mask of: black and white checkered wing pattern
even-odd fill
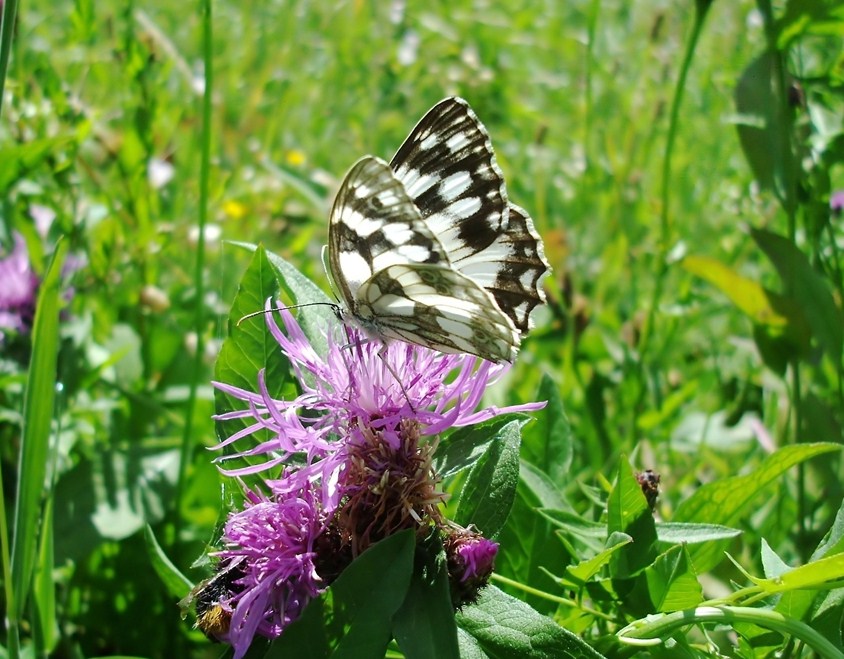
[[[489,292],[502,312],[507,315],[521,333],[530,329],[530,311],[545,300],[540,283],[550,269],[544,256],[541,240],[526,212],[509,203],[502,174],[496,162],[490,139],[486,130],[466,101],[459,98],[447,98],[436,105],[421,119],[391,161],[391,166],[409,194],[432,233],[438,239],[454,268],[477,282]]]
[[[329,225],[329,258],[331,274],[347,308],[353,311],[358,289],[375,273],[395,264],[441,264],[445,267],[450,267],[449,261],[437,239],[423,221],[417,208],[386,163],[378,158],[367,156],[358,161],[347,174],[335,198]]]
[[[447,352],[467,352],[495,362],[514,360],[519,343],[519,335],[512,322],[497,306],[490,293],[472,279],[454,269],[440,242],[423,220],[418,208],[386,162],[374,157],[365,157],[354,165],[344,180],[334,202],[329,225],[329,264],[332,277],[346,307],[344,313],[371,335],[402,340]]]

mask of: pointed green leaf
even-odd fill
[[[519,478],[519,450],[522,423],[518,421],[511,421],[496,434],[488,449],[470,471],[462,491],[454,521],[465,527],[472,523],[488,538],[494,537],[504,525],[512,507]]]
[[[777,478],[790,468],[813,457],[842,449],[840,445],[828,443],[815,443],[784,447],[768,457],[753,471],[747,474],[726,478],[703,485],[678,505],[673,520],[681,522],[714,523],[728,525],[737,523],[753,504],[756,498]],[[693,546],[689,551],[697,572],[701,573],[710,569],[722,560],[725,546],[722,542]]]
[[[12,617],[19,619],[23,613],[29,592],[37,549],[50,442],[51,424],[53,418],[57,370],[59,313],[61,308],[61,271],[68,245],[67,241],[60,241],[39,289],[32,335],[32,355],[28,373],[24,402],[23,427],[19,462],[11,560],[12,588],[15,598],[14,602],[7,602]]]
[[[727,540],[741,535],[741,530],[717,524],[707,524],[672,522],[661,522],[656,524],[657,537],[659,542],[674,543],[695,544],[719,540]]]
[[[347,567],[326,592],[308,605],[299,620],[289,626],[265,655],[266,659],[288,659],[292,657],[331,657],[335,659],[381,659],[391,638],[392,618],[407,597],[413,569],[415,537],[412,531],[402,531],[372,546]]]
[[[751,63],[742,74],[735,89],[735,101],[738,114],[736,122],[741,147],[757,181],[762,188],[776,191],[787,208],[795,202],[787,196],[793,188],[794,174],[791,170],[791,154],[787,152],[788,140],[782,137],[788,133],[789,127],[784,124],[785,116],[781,109],[784,100],[779,97],[776,81],[778,73],[777,60],[779,53],[766,51]]]
[[[775,577],[765,579],[749,576],[750,580],[769,594],[783,593],[794,590],[823,588],[824,586],[831,587],[838,581],[844,580],[844,554],[835,554],[786,571]]]
[[[740,275],[734,270],[711,257],[687,256],[681,264],[689,272],[709,282],[730,299],[737,308],[750,318],[754,324],[765,326],[783,335],[791,327],[795,337],[806,336],[807,327],[804,320],[793,302],[779,294],[769,291],[756,282]]]
[[[535,415],[537,423],[532,426],[523,439],[522,455],[525,460],[530,462],[549,475],[553,481],[564,483],[568,477],[573,455],[573,433],[565,413],[559,387],[546,373],[542,378],[536,400],[547,401],[546,407]]]
[[[695,606],[703,600],[701,587],[693,570],[685,545],[676,545],[657,557],[653,564],[645,569],[645,576],[651,601],[654,605],[656,611],[661,613],[679,610]]]
[[[264,370],[264,377],[269,394],[273,397],[280,397],[288,378],[288,364],[267,326],[267,319],[263,314],[239,322],[244,316],[263,309],[266,299],[277,297],[278,285],[275,271],[269,262],[263,249],[258,247],[240,282],[229,315],[229,337],[223,342],[215,366],[215,380],[256,393],[259,389],[258,376],[260,371]],[[243,408],[246,404],[216,390],[217,412],[222,413]],[[248,425],[245,420],[229,420],[217,424],[218,436],[222,441]]]
[[[775,266],[786,289],[790,292],[808,323],[813,334],[835,364],[840,363],[844,334],[844,317],[836,304],[828,283],[821,274],[814,269],[804,254],[789,240],[776,234],[760,229],[752,229],[751,234],[755,241],[771,260]]]
[[[393,619],[393,634],[406,659],[460,659],[457,632],[446,564],[441,542],[437,536],[436,541],[417,548],[414,568],[407,597]]]
[[[564,587],[576,589],[580,589],[607,565],[615,553],[625,545],[633,541],[629,535],[622,533],[614,533],[607,541],[607,548],[595,556],[582,561],[576,565],[567,567],[564,574],[559,581]]]
[[[144,528],[144,537],[148,555],[156,573],[164,585],[168,593],[174,598],[181,599],[195,586],[172,562],[161,547],[156,538],[151,526],[147,524]]]
[[[653,516],[631,466],[625,456],[621,457],[616,481],[607,501],[607,533],[625,533],[633,538],[633,543],[624,547],[613,556],[612,567],[613,577],[624,578],[632,575],[651,563],[656,556],[655,544],[657,536]]]
[[[529,418],[522,414],[505,414],[481,423],[459,428],[449,434],[447,438],[441,442],[434,455],[433,462],[434,470],[443,480],[475,465],[482,455],[488,451],[491,443],[504,427],[513,421],[525,421]]]
[[[326,333],[338,325],[338,321],[335,312],[337,305],[315,284],[291,264],[276,254],[268,252],[267,257],[278,275],[280,282],[297,305],[310,305],[297,310],[297,318],[303,331],[318,354],[325,355],[327,351]],[[234,243],[239,246],[253,251],[257,249],[256,245],[245,243]]]

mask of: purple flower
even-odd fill
[[[297,619],[306,604],[319,593],[324,584],[316,571],[314,543],[323,529],[322,515],[317,501],[310,489],[305,488],[296,496],[288,495],[281,499],[276,496],[268,497],[253,491],[246,490],[247,504],[243,510],[230,516],[222,536],[227,547],[218,553],[229,570],[235,570],[237,576],[230,581],[230,595],[218,602],[230,615],[227,633],[221,636],[232,645],[237,659],[246,653],[256,632],[271,638],[279,635],[286,625]]]
[[[486,585],[494,568],[494,563],[499,547],[498,543],[488,540],[472,529],[458,528],[454,529],[444,543],[451,588],[452,600],[455,606],[461,606],[474,601],[480,588]]]
[[[14,247],[10,253],[0,258],[0,344],[8,332],[21,333],[30,330],[34,315],[39,281],[31,265],[26,244],[22,236],[16,232],[13,233]]]
[[[830,208],[832,212],[836,217],[841,215],[844,208],[844,190],[838,190],[833,193],[830,198]]]
[[[431,465],[440,434],[452,428],[477,423],[507,412],[539,410],[545,403],[478,409],[486,387],[510,369],[508,364],[495,364],[467,355],[450,355],[402,342],[384,344],[346,326],[341,341],[329,333],[327,355],[318,355],[289,311],[280,309],[284,330],[267,314],[268,327],[292,366],[302,393],[291,401],[271,398],[263,371],[259,372],[256,393],[219,382],[215,387],[246,404],[246,408],[216,416],[217,420],[246,419],[247,426],[216,446],[239,449],[235,453],[217,458],[218,465],[236,458],[264,458],[263,462],[242,468],[220,468],[223,474],[234,477],[259,474],[283,464],[281,475],[263,480],[267,495],[246,489],[247,507],[230,515],[223,537],[225,548],[219,553],[227,570],[237,563],[237,576],[218,603],[231,617],[228,634],[219,635],[235,647],[235,659],[242,657],[256,633],[272,639],[299,615],[307,602],[327,587],[353,558],[377,541],[408,527],[425,537],[435,526],[449,539],[454,527],[443,519],[438,507],[445,499]],[[487,583],[498,545],[462,528],[468,536],[457,553],[461,579],[469,588]],[[260,431],[271,437],[253,446],[241,448],[242,441]]]

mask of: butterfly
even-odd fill
[[[440,101],[420,120],[389,163],[372,155],[360,159],[347,173],[334,200],[329,222],[328,271],[343,305],[340,317],[360,327],[367,335],[385,340],[395,339],[449,353],[468,353],[496,363],[514,361],[524,334],[530,329],[530,312],[546,300],[540,282],[549,271],[541,240],[527,212],[509,202],[502,173],[497,165],[488,132],[465,100],[454,96]]]

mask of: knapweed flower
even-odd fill
[[[450,355],[402,342],[384,344],[346,326],[340,340],[329,331],[325,356],[318,354],[290,312],[280,308],[284,330],[267,314],[268,328],[291,365],[302,393],[291,400],[275,400],[269,393],[264,370],[259,373],[256,392],[218,382],[214,385],[227,395],[246,404],[247,408],[218,415],[217,420],[246,419],[246,427],[217,445],[238,451],[216,459],[223,474],[237,478],[261,474],[266,495],[246,489],[247,507],[230,515],[223,534],[220,570],[236,564],[238,572],[218,604],[231,616],[228,633],[215,635],[233,644],[236,659],[244,655],[256,633],[271,638],[278,636],[312,598],[327,587],[353,558],[375,542],[406,528],[414,528],[421,539],[437,529],[446,540],[455,534],[438,509],[444,499],[431,463],[440,435],[449,429],[481,422],[503,413],[541,409],[544,403],[478,409],[486,387],[510,368],[466,355]],[[480,587],[490,575],[497,545],[462,528],[454,566],[459,580]],[[267,430],[270,438],[247,448],[240,448],[246,438]],[[227,463],[239,457],[260,463],[229,469]],[[281,468],[281,474],[270,478],[268,472]]]
[[[457,607],[475,601],[479,589],[486,584],[494,568],[494,562],[499,545],[471,529],[457,528],[447,536],[444,545],[450,580],[452,601]]]
[[[39,280],[31,265],[26,244],[21,234],[13,233],[14,247],[6,256],[0,256],[0,344],[4,339],[8,332],[21,333],[30,330],[34,316]]]

